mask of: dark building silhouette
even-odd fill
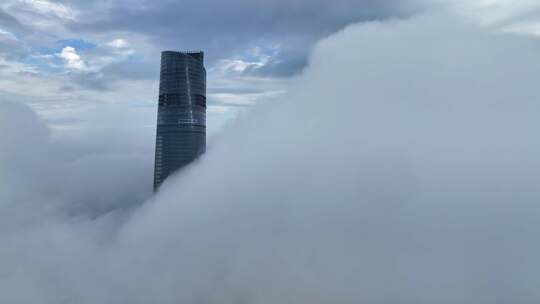
[[[206,151],[206,71],[204,67],[204,52],[184,52],[164,51],[161,55],[161,63],[157,125],[155,156],[154,185],[155,192],[165,179],[177,170],[187,165]]]

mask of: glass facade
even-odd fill
[[[156,191],[165,179],[177,170],[187,165],[206,151],[206,71],[204,67],[204,52],[184,52],[164,51],[161,56],[161,64],[158,107],[154,179],[154,191]]]

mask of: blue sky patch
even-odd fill
[[[67,39],[63,40],[59,40],[56,42],[56,46],[52,48],[41,48],[37,50],[40,54],[53,54],[60,53],[64,47],[69,46],[73,47],[74,48],[78,51],[82,50],[91,49],[97,47],[97,45],[91,42],[86,41],[81,39]]]

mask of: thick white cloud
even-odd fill
[[[26,111],[1,104],[1,110],[12,118],[0,130],[3,151],[16,151],[2,157],[2,178],[9,181],[15,175],[20,184],[0,200],[0,219],[14,214],[23,218],[0,232],[0,302],[13,303],[343,303],[536,303],[540,299],[537,237],[540,193],[538,189],[540,144],[536,141],[540,110],[537,82],[540,74],[536,39],[495,33],[452,17],[438,15],[385,23],[376,22],[352,27],[318,44],[311,57],[309,67],[280,103],[259,106],[210,145],[205,157],[164,185],[161,192],[126,218],[118,219],[114,214],[91,220],[43,210],[41,221],[25,221],[25,210],[33,211],[31,204],[14,210],[9,203],[15,198],[41,206],[54,197],[33,171],[17,171],[21,162],[35,169],[48,161],[34,157],[45,153],[42,147],[56,147],[46,137],[46,130]],[[149,172],[125,170],[135,160],[111,161],[109,171],[97,167],[103,160],[99,151],[95,160],[70,171],[70,185],[58,184],[60,206],[72,204],[65,194],[73,190],[86,198],[97,193],[107,198],[141,188],[143,179],[117,187],[118,180]],[[119,174],[112,184],[94,186],[101,178],[108,178],[111,172]],[[34,197],[24,197],[40,188],[46,189]],[[66,155],[53,153],[63,163]],[[29,147],[29,141],[42,143]],[[45,174],[54,180],[55,172]],[[92,168],[92,173],[77,170]]]
[[[87,69],[87,67],[85,63],[82,59],[80,55],[76,52],[75,48],[68,46],[67,46],[62,49],[61,53],[57,54],[57,56],[61,58],[65,61],[66,65],[67,68],[80,71],[83,71]]]

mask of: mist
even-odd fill
[[[137,142],[153,140],[145,133],[133,133],[128,141],[91,134],[83,140],[52,139],[45,124],[30,109],[15,103],[0,102],[0,303],[487,303],[537,303],[540,299],[538,224],[540,145],[536,139],[539,121],[540,40],[531,37],[500,32],[451,15],[429,14],[411,19],[357,24],[319,42],[311,53],[308,66],[283,97],[251,109],[210,143],[206,154],[194,164],[166,181],[156,196],[150,196],[152,151]]]

